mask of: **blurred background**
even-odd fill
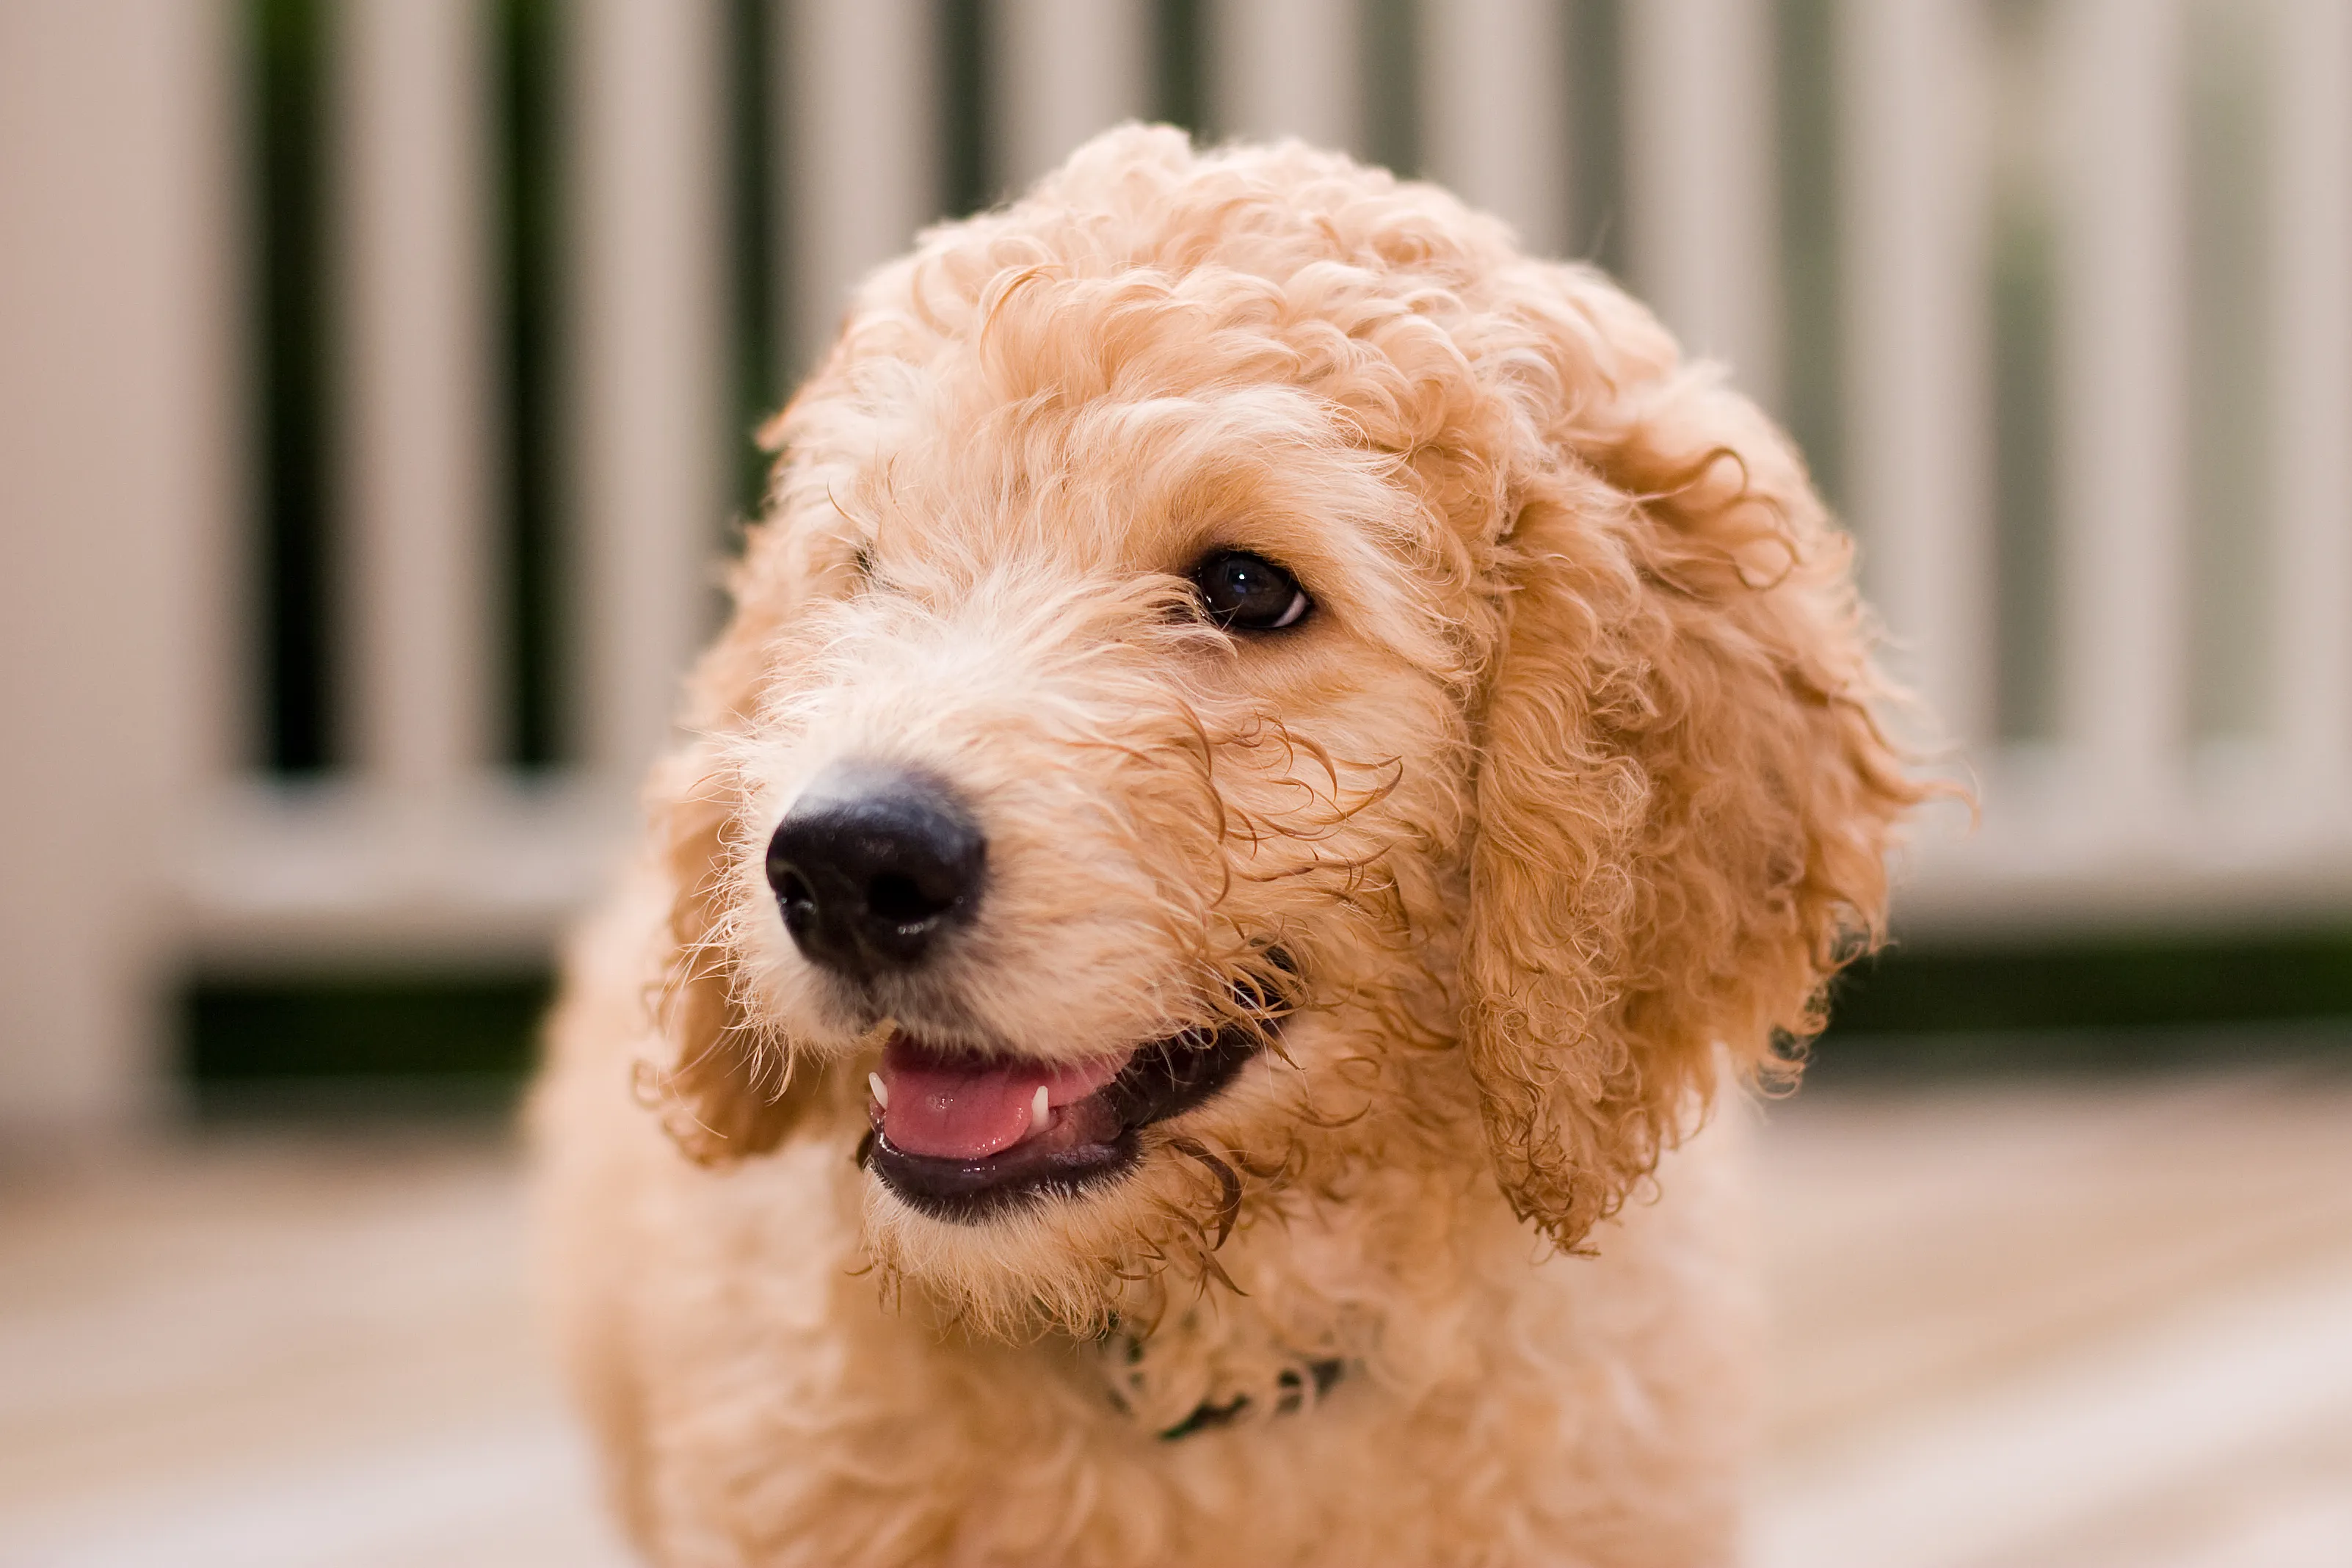
[[[1932,818],[1906,853],[1894,950],[1847,983],[1803,1098],[1766,1111],[1767,1248],[1783,1346],[1756,1555],[1762,1563],[2352,1563],[2352,5],[2343,0],[0,0],[0,1564],[617,1562],[584,1511],[589,1485],[529,1341],[509,1107],[527,1062],[556,936],[607,875],[761,469],[749,435],[824,344],[850,282],[929,222],[1002,199],[1101,126],[1140,116],[1214,138],[1295,134],[1446,184],[1513,221],[1531,247],[1601,263],[1790,424],[1853,531],[1900,672],[1927,696],[1983,810]]]

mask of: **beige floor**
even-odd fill
[[[1813,1094],[1770,1110],[1764,1142],[1772,1282],[1781,1327],[1774,1436],[1755,1514],[1759,1568],[2352,1568],[2352,1075],[2277,1069],[2052,1086]],[[583,1461],[532,1349],[521,1282],[523,1220],[509,1151],[488,1138],[243,1134],[0,1180],[0,1564],[12,1568],[593,1568],[626,1561],[595,1520]]]

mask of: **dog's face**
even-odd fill
[[[1168,1149],[1181,1135],[1263,1168],[1286,1163],[1318,1108],[1355,1107],[1362,1089],[1328,1080],[1347,1055],[1373,1058],[1399,1006],[1442,1016],[1465,881],[1462,826],[1473,765],[1465,700],[1481,618],[1466,555],[1380,455],[1361,450],[1313,396],[1214,362],[1173,310],[1120,391],[1062,406],[990,384],[971,360],[929,365],[921,395],[866,434],[800,517],[803,590],[770,647],[756,716],[730,743],[737,833],[729,940],[746,1018],[809,1063],[838,1064],[867,1110],[874,1236],[890,1256],[964,1279],[978,1268],[1034,1285],[1063,1257],[1115,1260],[1156,1228],[1189,1228],[1215,1172]],[[1048,289],[1035,303],[1058,334],[1096,325]]]
[[[1800,1029],[1847,923],[1876,919],[1882,837],[1909,794],[1868,719],[1871,681],[1834,544],[1785,451],[1746,405],[1679,371],[1655,327],[1594,276],[1530,264],[1445,198],[1297,151],[1195,159],[1177,137],[1131,131],[1098,142],[1027,204],[942,233],[869,286],[835,354],[780,423],[779,485],[737,581],[738,616],[699,676],[704,740],[680,771],[668,831],[676,897],[665,1079],[683,1142],[707,1158],[754,1153],[788,1133],[863,1145],[869,1243],[880,1261],[978,1313],[1095,1321],[1139,1274],[1200,1268],[1243,1202],[1381,1162],[1461,1163],[1483,1137],[1512,1201],[1567,1242],[1608,1210],[1705,1091],[1717,1042],[1753,1063]]]

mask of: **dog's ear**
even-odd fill
[[[656,864],[668,902],[651,1002],[662,1054],[640,1065],[638,1090],[683,1152],[699,1163],[715,1164],[770,1151],[793,1129],[815,1092],[818,1072],[793,1058],[791,1044],[745,1016],[730,933],[745,857],[759,853],[733,837],[742,796],[740,782],[725,759],[728,740],[751,725],[780,629],[825,573],[839,570],[847,546],[772,521],[754,530],[731,583],[736,607],[726,627],[701,657],[688,683],[688,724],[709,739],[662,763],[649,788]]]
[[[1882,693],[1850,581],[1849,542],[1830,525],[1791,448],[1759,412],[1704,372],[1675,368],[1670,345],[1633,305],[1614,298],[1559,349],[1568,405],[1523,469],[1499,554],[1507,620],[1486,698],[1464,964],[1466,1044],[1498,1179],[1516,1207],[1564,1247],[1576,1247],[1706,1106],[1722,1060],[1747,1075],[1788,1068],[1784,1048],[1818,1030],[1825,981],[1882,928],[1885,851],[1894,822],[1920,795],[1872,712]],[[1613,310],[1635,330],[1634,353],[1613,357],[1591,323]]]
[[[719,771],[698,766],[691,753],[656,785],[657,854],[669,900],[652,1005],[662,1056],[640,1067],[640,1089],[682,1152],[698,1163],[714,1164],[772,1150],[791,1129],[809,1099],[809,1072],[794,1073],[789,1048],[747,1021],[740,1001],[726,931],[731,897],[733,792]]]

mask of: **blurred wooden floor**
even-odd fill
[[[1771,1109],[1765,1136],[1767,1232],[1780,1332],[1773,1443],[1759,1488],[1754,1562],[1763,1568],[2344,1568],[2352,1563],[2352,1073],[2283,1068],[2074,1083],[1816,1092]],[[531,1344],[523,1294],[522,1216],[509,1150],[480,1136],[215,1134],[142,1156],[0,1179],[0,1565],[22,1568],[603,1568],[626,1561],[596,1518],[583,1463]]]

